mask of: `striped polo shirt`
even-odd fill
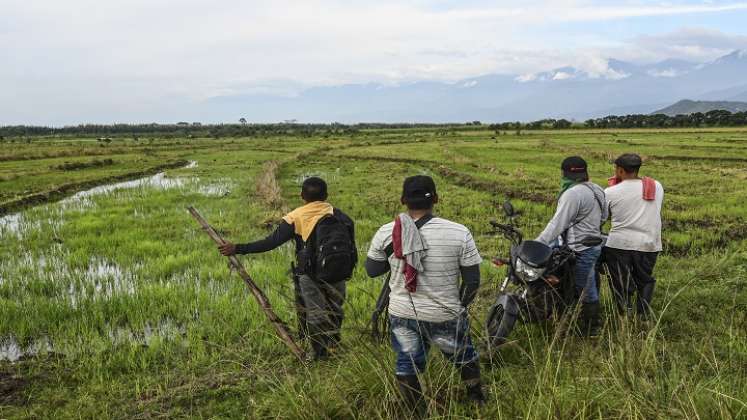
[[[411,293],[405,288],[403,271],[404,261],[391,255],[388,260],[391,268],[389,313],[394,316],[430,322],[443,322],[456,318],[464,311],[460,299],[460,267],[476,266],[482,261],[471,233],[465,226],[439,217],[434,217],[419,229],[427,248],[426,255],[423,260],[424,272],[418,273],[416,292]],[[393,221],[381,227],[373,237],[367,257],[378,262],[387,260],[385,249],[392,241]]]

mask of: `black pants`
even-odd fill
[[[298,277],[298,292],[302,300],[303,310],[309,338],[314,342],[324,347],[335,346],[339,341],[341,328],[344,316],[343,307],[346,291],[346,284],[344,280],[334,284],[319,282],[308,275],[302,274]]]
[[[649,313],[655,282],[653,272],[659,252],[647,252],[617,249],[604,247],[603,257],[609,269],[610,279],[610,286],[616,305],[620,311],[633,312],[633,296],[637,294],[636,305],[636,311],[643,316]]]

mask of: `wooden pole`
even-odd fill
[[[304,354],[300,347],[296,343],[293,339],[282,320],[275,314],[270,303],[265,295],[253,280],[236,256],[234,255],[228,257],[230,263],[237,271],[247,285],[279,336],[285,343],[301,363],[305,363]],[[224,239],[215,231],[199,213],[196,209],[191,206],[187,208],[196,221],[200,224],[202,228],[216,244],[221,245],[226,243]]]

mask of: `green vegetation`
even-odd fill
[[[518,122],[507,122],[496,124],[491,124],[489,127],[497,132],[501,130],[530,130],[583,128],[590,129],[616,129],[645,128],[652,129],[740,127],[747,125],[747,113],[742,105],[742,112],[734,109],[743,103],[718,102],[696,103],[689,101],[683,101],[679,103],[651,114],[612,115],[599,118],[588,119],[582,124],[576,124],[564,119],[545,119],[526,123]]]
[[[457,374],[434,351],[425,380],[430,416],[479,416],[485,418],[747,418],[747,172],[747,130],[635,131],[532,131],[495,137],[494,131],[478,125],[467,128],[360,129],[354,133],[332,132],[307,136],[274,134],[266,138],[138,140],[34,139],[29,143],[0,144],[0,205],[13,201],[29,208],[0,220],[0,418],[71,417],[398,418],[390,345],[370,342],[366,328],[382,279],[367,279],[361,266],[349,284],[343,350],[330,362],[301,367],[278,339],[243,284],[184,209],[193,204],[224,237],[239,242],[264,235],[285,209],[298,204],[298,184],[306,175],[320,175],[329,182],[331,201],[356,220],[362,256],[375,230],[400,211],[399,190],[404,176],[422,172],[435,177],[442,200],[436,211],[471,228],[484,258],[507,253],[508,242],[489,233],[488,220],[501,218],[500,204],[509,196],[521,214],[519,222],[527,235],[537,234],[552,214],[561,159],[575,153],[588,159],[593,181],[603,184],[611,172],[610,157],[632,150],[645,157],[644,173],[660,180],[665,188],[665,250],[657,266],[656,322],[645,326],[610,317],[609,290],[603,290],[607,319],[602,339],[588,342],[565,334],[550,325],[522,325],[494,356],[483,350],[483,375],[491,402],[481,410],[464,404]],[[274,252],[242,259],[283,320],[295,328],[292,287],[287,271],[293,252],[290,244]],[[474,337],[481,342],[483,320],[504,273],[484,263],[481,292],[471,312]],[[144,180],[57,200],[99,183],[145,175]],[[167,163],[175,166],[162,174],[152,175]],[[45,199],[25,202],[25,197],[41,195]]]

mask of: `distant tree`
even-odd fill
[[[246,118],[242,117],[239,120],[240,124],[245,125],[247,124],[247,122]]]
[[[553,128],[556,129],[567,129],[571,128],[572,124],[570,121],[564,119],[560,119],[553,122]]]
[[[527,124],[526,127],[529,130],[537,130],[541,129],[543,125],[543,121],[541,120],[537,121],[534,121]]]

